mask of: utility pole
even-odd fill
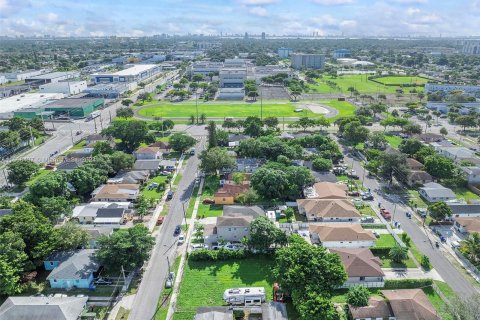
[[[34,146],[35,144],[35,140],[34,140],[31,126],[29,126],[30,136],[31,140],[33,144]]]
[[[182,202],[182,205],[185,222],[185,225],[187,225],[187,221],[185,209],[184,204],[186,203]]]
[[[263,120],[263,95],[261,90],[260,92],[261,108],[261,120]]]
[[[71,128],[70,132],[71,130],[71,135],[72,145],[74,145],[74,143],[73,132]]]
[[[199,120],[198,105],[198,90],[196,87],[195,91],[195,95],[196,109],[196,121],[197,125],[199,124]]]
[[[94,121],[95,133],[97,133],[97,127],[96,122],[96,118],[93,119]]]
[[[100,112],[100,118],[99,116],[100,120],[100,124],[101,130],[103,130],[102,117],[102,116]]]

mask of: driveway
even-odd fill
[[[418,268],[399,269],[383,268],[382,269],[385,274],[385,280],[390,280],[413,279],[430,279],[443,281],[442,277],[438,273],[434,268],[433,270],[426,272]]]

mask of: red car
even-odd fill
[[[159,216],[161,217],[158,217],[156,225],[161,225],[162,224],[164,220],[164,216]]]
[[[216,200],[207,198],[203,200],[202,203],[205,204],[215,204],[215,201]]]
[[[383,217],[388,220],[391,219],[391,213],[383,208],[379,210],[381,211],[380,212]]]

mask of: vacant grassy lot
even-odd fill
[[[315,84],[309,84],[308,87],[312,93],[349,93],[348,88],[352,87],[362,94],[387,93],[395,93],[398,87],[394,86],[387,86],[381,85],[372,81],[368,80],[368,75],[348,75],[338,76],[334,78],[324,75],[323,79],[317,79]],[[335,83],[338,87],[333,87],[327,84],[327,81],[331,81]]]
[[[164,192],[163,190],[159,192],[156,187],[151,190],[148,189],[148,186],[153,183],[157,183],[161,184],[165,182],[167,178],[167,176],[158,176],[148,180],[148,181],[145,186],[141,193],[146,199],[160,199],[162,196]]]
[[[427,208],[428,206],[428,205],[420,195],[417,190],[408,189],[409,199],[409,201],[414,207],[419,208]]]
[[[202,192],[201,199],[200,203],[198,208],[197,217],[201,218],[208,217],[215,217],[222,216],[223,212],[223,205],[207,204],[203,204],[202,201],[207,198],[212,200],[214,194],[219,188],[219,178],[216,176],[207,176],[205,179],[204,187]]]
[[[423,85],[427,83],[428,79],[422,77],[414,76],[386,76],[388,77],[384,77],[376,78],[375,80],[384,84],[396,85],[409,84]]]
[[[240,102],[203,102],[198,104],[198,110],[199,114],[203,113],[209,118],[214,117],[218,118],[229,117],[236,117],[261,116],[261,106],[260,101],[250,103]],[[196,115],[196,104],[189,102],[185,103],[155,103],[141,108],[138,112],[139,116],[150,117],[188,118],[192,115]],[[274,116],[279,117],[315,116],[310,110],[305,110],[301,112],[295,112],[296,107],[291,103],[287,102],[269,103],[264,102],[262,108],[264,117]]]
[[[30,180],[26,182],[26,186],[30,186],[32,185],[40,178],[47,175],[52,172],[52,171],[44,169],[40,169],[36,175],[31,178],[30,179]]]
[[[468,189],[466,188],[454,188],[453,190],[458,199],[463,199],[468,202],[472,200],[479,200],[480,198],[480,197]]]
[[[194,316],[198,307],[203,306],[219,306],[223,305],[223,293],[227,288],[244,287],[264,287],[266,291],[268,300],[272,300],[272,285],[274,281],[271,277],[271,269],[273,265],[273,261],[265,258],[259,258],[234,261],[220,261],[215,263],[209,262],[188,261],[186,265],[177,302],[177,307],[173,319],[176,320],[191,320]]]
[[[344,101],[333,100],[329,101],[320,101],[320,103],[338,110],[338,115],[330,119],[334,120],[339,117],[352,116],[355,114],[355,110],[356,110],[355,106],[354,106],[348,102]]]

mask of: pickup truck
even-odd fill
[[[391,213],[385,209],[383,208],[381,208],[380,211],[381,215],[387,220],[390,220],[391,218]]]

